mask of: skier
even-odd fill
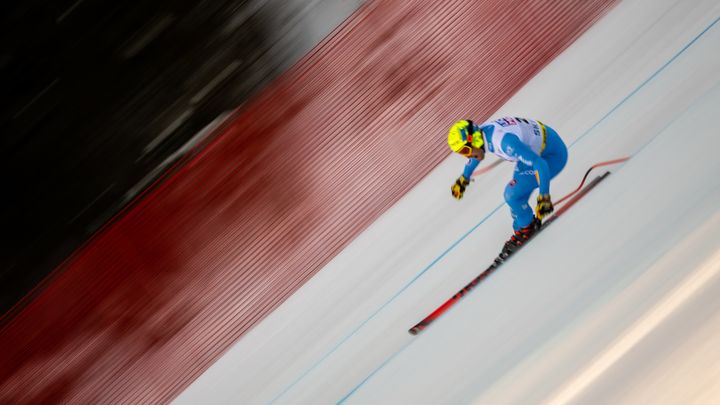
[[[516,162],[512,179],[505,187],[504,198],[511,211],[514,233],[503,247],[502,254],[508,255],[532,237],[540,228],[542,219],[554,211],[550,193],[550,180],[562,171],[567,161],[567,147],[555,130],[539,121],[515,117],[504,117],[496,120],[477,124],[470,120],[460,120],[451,127],[448,134],[448,143],[451,150],[469,158],[462,174],[451,187],[452,194],[457,200],[461,199],[475,169],[485,156],[486,150],[508,161]],[[528,202],[531,193],[539,186],[539,194],[534,216]]]

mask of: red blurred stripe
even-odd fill
[[[448,124],[460,117],[486,118],[616,2],[612,0],[564,1],[387,1],[370,1],[295,66],[236,114],[226,130],[169,178],[152,189],[75,254],[0,331],[0,344],[6,349],[0,361],[0,403],[56,401],[132,403],[169,401],[213,362],[223,351],[272,311],[449,154],[443,138]]]

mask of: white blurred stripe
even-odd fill
[[[186,110],[174,120],[155,138],[144,148],[143,155],[144,155],[150,152],[154,149],[161,143],[171,134],[176,130],[194,113],[194,109],[190,108]]]
[[[190,101],[192,104],[196,104],[206,97],[217,85],[223,81],[229,76],[241,65],[242,61],[240,60],[235,60],[231,63],[224,69],[205,86],[197,93],[194,95]]]
[[[614,344],[573,380],[551,398],[546,404],[555,405],[566,404],[574,399],[659,325],[718,273],[720,269],[720,251],[716,251],[714,255],[701,264],[698,269],[681,285],[672,292],[660,303],[644,317],[637,322],[626,334],[617,340]]]
[[[143,49],[155,39],[164,31],[168,28],[175,19],[175,15],[164,15],[155,20],[133,37],[134,41],[131,42],[122,53],[123,58],[129,59],[135,56]]]
[[[84,1],[85,0],[78,0],[65,11],[56,19],[56,23],[60,23],[76,9],[78,5]]]
[[[13,117],[16,118],[23,114],[26,110],[44,95],[54,86],[55,86],[60,79],[56,78],[47,86],[30,100],[25,106],[15,113]]]

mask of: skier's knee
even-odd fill
[[[514,197],[513,183],[512,182],[507,185],[506,185],[503,196],[506,203],[510,204],[510,202]]]
[[[511,206],[514,204],[512,204],[513,200],[513,193],[510,191],[509,191],[506,189],[504,193],[504,199],[506,203],[507,204]]]
[[[524,196],[519,195],[518,189],[516,187],[516,181],[512,180],[505,188],[504,193],[504,199],[508,205],[513,206],[518,204],[522,202]],[[524,198],[527,200],[527,197]]]

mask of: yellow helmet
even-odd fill
[[[453,152],[459,152],[466,146],[471,146],[478,149],[482,147],[484,143],[482,133],[479,129],[479,127],[470,120],[461,120],[452,125],[448,133],[448,145]]]

